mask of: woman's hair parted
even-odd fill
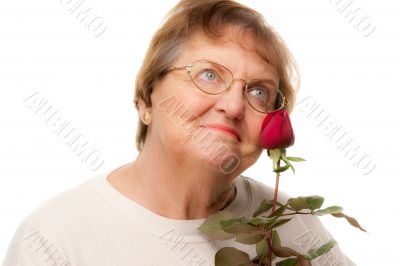
[[[201,30],[210,37],[217,39],[223,37],[223,31],[226,26],[235,26],[243,32],[250,32],[258,43],[256,49],[259,55],[276,69],[279,77],[279,88],[287,100],[286,110],[290,113],[294,107],[296,92],[300,83],[298,68],[294,59],[281,37],[266,23],[264,17],[257,11],[231,0],[181,0],[167,15],[161,27],[157,30],[152,39],[141,67],[136,78],[134,104],[138,111],[138,99],[142,99],[148,108],[152,106],[151,97],[154,82],[162,78],[173,65],[182,50],[185,43],[192,33]],[[148,126],[143,123],[139,117],[136,138],[136,147],[139,152],[143,149]]]

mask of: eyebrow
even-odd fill
[[[270,75],[267,76],[269,77],[257,78],[253,78],[250,80],[258,80],[265,81],[271,84],[276,87],[280,86],[279,85],[279,75],[277,81],[275,81],[275,79],[269,76],[273,76],[272,74]],[[262,73],[271,73],[267,71],[265,72]],[[257,76],[259,76],[258,74]]]
[[[256,78],[258,79],[251,79],[248,81],[258,81],[267,82],[274,86],[276,88],[278,88],[278,86],[274,80],[272,79],[260,79]],[[278,83],[279,85],[279,80]]]

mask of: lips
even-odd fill
[[[219,124],[205,124],[207,125],[203,125],[199,126],[202,127],[214,129],[220,130],[230,134],[231,135],[235,137],[240,143],[241,141],[241,139],[239,135],[234,129],[227,126],[226,126]]]

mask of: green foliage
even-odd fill
[[[234,237],[234,235],[228,233],[223,230],[221,225],[221,221],[225,219],[229,219],[232,218],[232,214],[226,211],[221,211],[209,216],[204,222],[198,229],[213,239],[218,240],[225,240],[230,239]]]
[[[276,265],[279,266],[292,266],[296,265],[299,261],[299,259],[297,258],[290,258],[283,260],[277,263]]]
[[[211,239],[220,240],[224,240],[233,239],[240,243],[250,245],[255,245],[257,255],[251,260],[248,254],[233,247],[225,247],[220,249],[215,256],[215,266],[270,266],[272,262],[275,258],[283,258],[276,263],[277,266],[311,266],[314,259],[325,254],[331,250],[336,243],[333,239],[329,241],[317,248],[309,250],[306,254],[302,254],[291,248],[283,246],[278,233],[275,229],[287,223],[296,215],[315,215],[320,216],[327,215],[331,215],[338,218],[344,218],[353,226],[363,231],[365,231],[355,219],[344,214],[341,206],[330,206],[322,209],[324,198],[320,196],[315,195],[311,196],[291,198],[284,204],[277,202],[276,199],[264,199],[249,218],[244,217],[236,218],[226,210],[214,214],[208,217],[198,229],[209,236]],[[276,174],[278,179],[280,174],[290,168],[295,172],[291,162],[301,162],[306,160],[298,157],[286,157],[286,153],[285,149],[267,150],[273,164],[273,170]],[[281,161],[285,162],[285,165],[280,166]]]
[[[330,249],[333,248],[336,243],[336,241],[332,239],[333,240],[331,240],[323,245],[317,249],[313,249],[311,250],[305,255],[303,257],[308,260],[312,260],[328,252],[329,252]]]
[[[254,231],[250,233],[240,233],[236,234],[236,241],[244,244],[253,245],[258,243],[265,238],[263,231]]]
[[[287,157],[287,159],[291,161],[298,162],[307,161],[305,159],[298,157]]]
[[[361,226],[355,218],[348,216],[343,213],[339,212],[340,213],[332,213],[331,215],[335,217],[341,218],[345,218],[351,225],[365,232],[368,232],[363,228]]]
[[[255,217],[264,213],[268,211],[272,208],[273,204],[273,200],[263,200],[259,206],[253,214],[252,216]]]
[[[329,207],[328,207],[324,209],[320,209],[314,212],[313,214],[318,215],[320,216],[329,214],[338,213],[343,211],[343,208],[339,206],[331,206]]]
[[[242,266],[253,265],[248,254],[235,248],[231,247],[224,247],[217,252],[215,256],[215,266]]]
[[[268,150],[270,158],[271,158],[273,165],[273,169],[276,169],[277,168],[277,164],[281,157],[281,150],[279,149],[276,149],[272,150]]]
[[[280,173],[285,171],[291,166],[290,164],[286,164],[286,165],[278,167],[272,171],[275,171],[273,172]]]
[[[313,211],[320,208],[324,202],[324,198],[319,196],[307,196],[309,197],[304,197],[290,198],[288,201],[288,205],[293,209],[296,211],[300,211],[306,209]]]
[[[261,261],[266,257],[268,250],[269,252],[269,247],[265,238],[264,238],[256,244],[256,248],[257,258],[260,262]]]
[[[276,203],[279,207],[273,212],[266,216],[266,212],[270,211],[273,204],[273,200],[264,199],[250,218],[243,217],[235,218],[226,210],[210,215],[199,228],[203,232],[207,234],[210,238],[218,240],[224,240],[235,238],[234,240],[240,243],[250,245],[255,245],[257,256],[252,259],[245,253],[232,247],[226,247],[219,250],[215,257],[215,266],[247,266],[254,265],[267,266],[269,258],[285,258],[275,264],[282,266],[304,266],[311,265],[311,261],[328,252],[337,243],[332,239],[318,248],[310,250],[307,254],[301,254],[297,251],[288,247],[282,246],[279,235],[275,229],[289,222],[294,215],[316,215],[320,216],[329,214],[339,218],[344,218],[352,225],[364,231],[355,219],[342,213],[342,208],[338,206],[332,206],[325,208],[321,208],[325,198],[317,196],[290,198],[286,204]],[[308,213],[303,211],[308,209]]]

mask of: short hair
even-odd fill
[[[290,114],[293,109],[297,90],[300,83],[299,73],[296,62],[281,37],[266,22],[263,16],[255,10],[231,0],[181,0],[166,16],[161,26],[155,33],[152,39],[136,78],[134,104],[138,111],[138,99],[142,99],[148,108],[152,106],[151,97],[154,82],[162,78],[179,56],[180,52],[192,33],[201,30],[209,36],[217,39],[223,37],[223,31],[226,26],[234,26],[244,31],[252,34],[257,42],[256,50],[259,55],[276,69],[279,79],[279,89],[287,99],[286,109]],[[143,123],[139,116],[136,137],[136,147],[139,152],[143,149],[148,126]]]

